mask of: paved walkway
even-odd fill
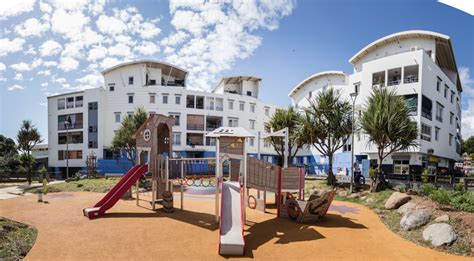
[[[35,226],[39,232],[37,241],[27,256],[27,260],[194,260],[224,260],[218,254],[218,227],[214,222],[213,210],[214,205],[212,200],[195,200],[185,197],[185,210],[175,209],[174,213],[166,214],[160,211],[154,212],[148,209],[150,204],[142,201],[140,206],[136,206],[136,200],[120,201],[102,218],[90,220],[82,216],[82,208],[93,206],[104,194],[80,192],[78,193],[50,193],[44,198],[49,202],[44,204],[37,203],[34,196],[18,197],[0,201],[0,215]],[[360,205],[336,201],[325,219],[312,225],[298,224],[271,214],[248,209],[245,234],[246,248],[245,258],[277,260],[469,260],[463,258],[424,248],[401,238],[386,228],[375,213]],[[175,205],[179,205],[179,200],[175,200]]]
[[[9,187],[3,188],[0,189],[0,200],[12,198],[20,196],[23,196],[32,195],[31,193],[27,193],[23,194],[23,191],[30,188],[37,188],[42,186],[42,184],[36,183],[29,186],[27,185],[22,185]],[[53,181],[49,183],[49,185],[56,184],[64,182],[65,181]]]

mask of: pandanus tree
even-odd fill
[[[32,181],[32,173],[33,167],[35,163],[35,158],[30,154],[35,145],[39,144],[43,141],[39,132],[37,128],[28,120],[24,120],[17,134],[17,138],[18,148],[22,153],[20,156],[20,161],[22,166],[25,170],[27,174],[27,180],[30,185]]]
[[[126,156],[126,157],[134,166],[136,157],[136,141],[132,136],[138,129],[148,118],[148,114],[144,108],[140,107],[133,113],[135,114],[128,115],[122,120],[120,128],[116,132],[113,138],[112,143],[112,148],[117,151]]]
[[[297,153],[303,144],[299,143],[299,140],[295,138],[297,128],[301,120],[301,116],[299,112],[295,108],[290,106],[289,108],[285,109],[277,109],[271,118],[269,122],[266,123],[264,127],[266,132],[277,131],[286,128],[288,128],[289,143],[288,146],[289,155],[284,155],[284,147],[285,145],[283,137],[269,137],[268,139],[271,144],[277,153],[279,159],[278,162],[280,166],[282,166],[284,157],[288,157],[288,162],[291,162],[291,160]]]
[[[334,154],[346,144],[352,132],[351,107],[349,102],[342,99],[339,91],[330,87],[319,92],[313,100],[310,100],[310,105],[304,109],[304,113],[298,131],[298,135],[295,136],[299,143],[310,144],[320,153],[328,158],[328,184],[333,186],[337,183],[333,171],[333,160]]]
[[[368,142],[376,147],[378,156],[378,166],[375,178],[372,182],[372,186],[371,191],[376,192],[385,189],[387,185],[382,175],[382,162],[387,156],[395,152],[407,150],[417,146],[416,140],[418,135],[418,128],[416,122],[412,121],[410,117],[410,111],[405,102],[404,98],[397,95],[395,89],[388,89],[383,87],[374,89],[368,98],[367,103],[361,117],[360,122],[361,127],[368,136]]]

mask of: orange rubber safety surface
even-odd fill
[[[46,203],[36,203],[36,196],[26,196],[0,201],[0,215],[15,220],[35,226],[39,231],[37,241],[27,256],[27,260],[194,260],[225,259],[218,255],[218,226],[214,222],[214,201],[208,196],[185,198],[184,210],[175,209],[174,213],[166,214],[159,210],[154,212],[149,209],[149,203],[142,201],[138,207],[135,200],[121,200],[101,218],[90,220],[82,215],[82,208],[93,205],[105,194],[80,192],[78,193],[52,193],[45,196]],[[396,235],[386,228],[377,215],[370,210],[360,205],[335,201],[332,208],[323,221],[310,225],[298,224],[286,219],[278,218],[273,214],[266,214],[253,210],[248,210],[245,235],[246,247],[246,258],[278,260],[455,260],[464,258],[450,255],[419,246]],[[175,194],[175,208],[179,203],[179,194]]]

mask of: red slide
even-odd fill
[[[127,173],[100,201],[91,208],[87,208],[83,209],[83,214],[90,218],[95,218],[103,215],[109,209],[114,206],[119,199],[124,195],[139,178],[148,171],[148,165],[144,164],[145,165],[136,165],[130,169]]]

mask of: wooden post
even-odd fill
[[[184,183],[183,185],[184,179],[184,160],[181,160],[181,177],[180,194],[180,207],[182,211],[183,209],[184,195]]]
[[[277,202],[277,217],[280,217],[281,201],[281,189],[282,173],[282,169],[283,168],[279,167],[278,176],[278,185]]]
[[[169,191],[170,189],[169,184],[168,180],[169,182],[169,158],[167,155],[165,158],[165,165],[164,163],[165,171],[165,185],[166,189],[164,190]]]
[[[298,199],[301,200],[302,200],[302,192],[303,188],[301,187],[303,187],[302,174],[302,168],[299,168],[299,192]]]
[[[264,206],[263,204],[264,208],[264,213],[266,213],[266,189],[264,189],[263,194],[263,198]]]
[[[136,203],[138,207],[139,205],[139,180],[137,180],[136,183]]]

